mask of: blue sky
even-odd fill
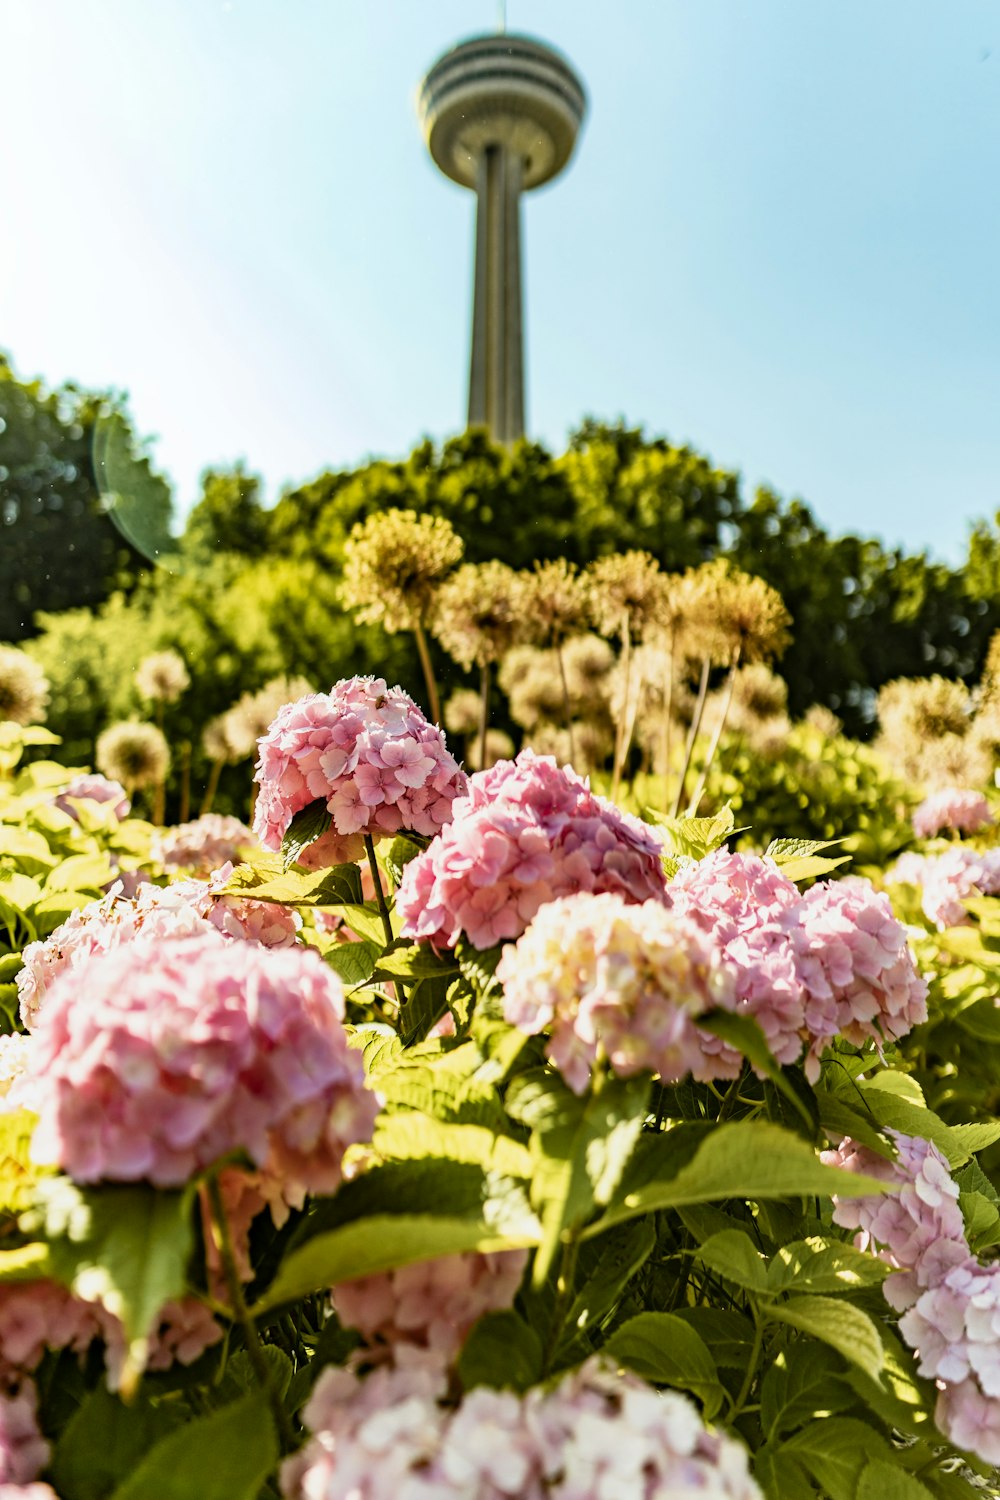
[[[756,482],[804,497],[831,531],[855,530],[960,560],[971,520],[1000,510],[1000,7],[992,0],[617,0],[508,0],[508,25],[559,45],[586,80],[591,111],[570,170],[524,202],[529,431],[557,449],[584,414],[625,419],[697,447]],[[0,142],[0,339],[22,374],[127,389],[136,423],[175,482],[181,511],[195,499],[200,468],[244,456],[274,497],[285,482],[459,431],[464,421],[473,220],[472,197],[440,176],[425,153],[413,110],[423,70],[455,40],[497,25],[495,0],[0,0],[5,125]]]

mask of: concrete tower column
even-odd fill
[[[552,179],[569,160],[585,109],[584,89],[567,63],[553,50],[527,38],[502,35],[472,39],[449,52],[430,70],[421,87],[419,107],[428,147],[435,162],[453,180],[475,191],[477,198],[468,417],[469,427],[485,427],[496,441],[509,445],[524,433],[525,421],[520,203],[521,193]]]

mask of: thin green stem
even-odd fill
[[[292,1424],[273,1379],[271,1368],[265,1357],[255,1321],[246,1304],[238,1269],[228,1220],[223,1203],[217,1175],[212,1175],[208,1180],[207,1185],[214,1235],[231,1305],[231,1317],[241,1328],[245,1338],[248,1357],[254,1373],[269,1401],[283,1449],[287,1451],[296,1446],[297,1438]]]
[[[394,937],[390,915],[382,885],[380,872],[378,867],[372,838],[370,834],[365,833],[364,840],[369,866],[372,877],[387,947],[392,944]]]
[[[621,713],[616,724],[612,779],[611,797],[612,801],[616,800],[620,784],[625,756],[625,728],[628,712],[631,665],[631,636],[627,610],[623,616],[622,629],[622,653],[621,657],[623,684]]]
[[[757,1314],[756,1309],[752,1309],[755,1323],[755,1332],[749,1360],[742,1385],[729,1414],[729,1420],[733,1421],[744,1410],[746,1401],[751,1391],[762,1351],[764,1330],[764,1320]]]
[[[574,1235],[570,1240],[564,1241],[557,1280],[556,1299],[551,1322],[543,1350],[542,1372],[543,1376],[548,1373],[551,1363],[558,1349],[566,1316],[572,1297],[579,1245],[578,1237]]]
[[[570,700],[561,642],[557,635],[554,646],[560,677],[562,691],[565,723],[568,738],[570,763],[577,770],[582,769],[576,765],[576,757]]]
[[[488,663],[482,663],[480,673],[480,722],[479,745],[479,770],[483,771],[487,769],[486,757],[490,710],[490,668]]]
[[[671,817],[677,817],[683,799],[684,789],[696,739],[699,731],[707,693],[711,661],[707,655],[703,662],[698,694],[687,738],[683,763],[671,812]]]
[[[687,816],[694,817],[697,813],[697,808],[704,791],[708,775],[719,745],[731,705],[739,661],[739,649],[738,647],[730,667],[725,687],[720,716],[714,732],[687,810]]]
[[[218,759],[212,761],[209,777],[200,808],[200,815],[203,816],[210,811],[217,791],[224,760]]]
[[[436,725],[441,726],[441,712],[439,695],[425,635],[422,625],[418,619],[414,626],[414,633],[427,691],[431,719]]]

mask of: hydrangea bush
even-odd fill
[[[526,752],[467,778],[440,731],[400,689],[359,677],[281,707],[259,746],[255,832],[214,819],[160,833],[129,816],[122,788],[45,759],[18,768],[20,749],[46,745],[45,730],[7,727],[0,813],[0,1495],[32,1500],[433,1500],[648,1500],[928,1500],[992,1493],[1000,1451],[1000,1198],[994,1185],[1000,1089],[972,1098],[963,1077],[997,1078],[999,926],[986,885],[992,823],[927,846],[894,882],[838,875],[839,854],[798,839],[737,851],[733,816],[644,821],[624,812],[555,760]],[[956,898],[960,925],[927,916],[913,871],[958,852],[980,862]]]

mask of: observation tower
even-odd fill
[[[445,175],[477,194],[473,316],[467,425],[486,427],[494,440],[508,445],[524,433],[524,389],[520,223],[520,195],[553,179],[569,161],[585,111],[586,97],[582,84],[568,63],[550,47],[526,37],[502,33],[469,39],[448,52],[431,68],[419,88],[418,111],[429,153]]]

